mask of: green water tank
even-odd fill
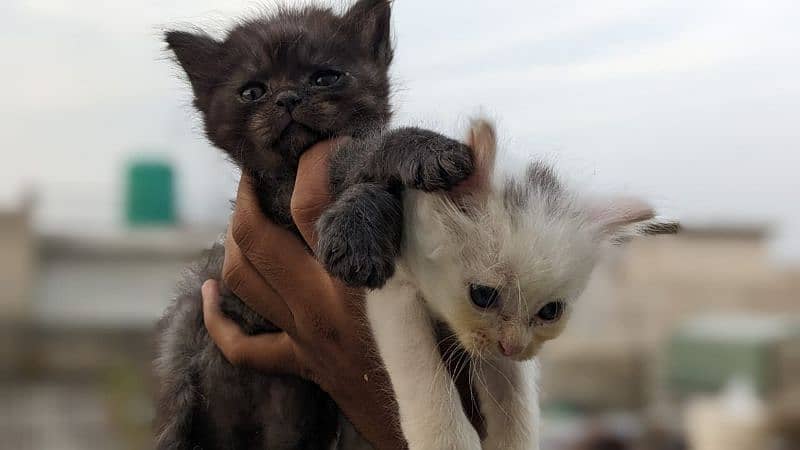
[[[155,160],[130,162],[127,168],[126,199],[126,213],[127,223],[132,226],[167,225],[174,225],[176,221],[174,183],[174,173],[172,167],[168,162]]]

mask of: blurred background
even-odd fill
[[[481,112],[497,118],[506,147],[555,160],[571,177],[599,192],[640,193],[687,226],[682,235],[636,242],[600,267],[566,334],[546,347],[541,359],[545,450],[685,449],[710,450],[800,449],[800,148],[800,4],[794,0],[730,0],[456,1],[396,0],[394,18],[398,54],[394,68],[396,121],[457,133],[470,115]],[[238,174],[203,138],[187,86],[165,52],[159,36],[165,28],[194,24],[218,33],[239,18],[271,7],[254,1],[4,0],[0,9],[0,51],[3,56],[0,136],[3,143],[0,187],[0,443],[17,450],[141,449],[150,448],[152,331],[181,268],[224,229]]]

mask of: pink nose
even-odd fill
[[[499,346],[501,351],[504,356],[510,357],[520,352],[521,349],[518,345],[514,344],[509,341],[505,340],[499,340]]]

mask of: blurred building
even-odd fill
[[[152,382],[150,363],[153,353],[152,328],[171,297],[177,277],[184,266],[216,239],[218,231],[189,230],[176,227],[112,230],[101,233],[67,234],[37,233],[31,223],[28,207],[0,212],[0,285],[4,287],[0,295],[0,442],[13,443],[14,448],[22,450],[140,449],[149,447],[152,412],[151,400]]]
[[[611,339],[623,337],[646,346],[658,345],[674,328],[677,323],[689,317],[708,314],[739,312],[747,314],[798,314],[798,293],[800,289],[800,269],[775,264],[769,254],[767,229],[757,227],[718,227],[714,228],[688,228],[677,235],[636,240],[597,270],[595,279],[578,306],[567,336],[574,339],[603,337]]]
[[[61,327],[149,329],[161,314],[172,295],[181,270],[204,249],[213,243],[221,230],[200,230],[175,227],[132,229],[94,235],[47,235],[40,238],[37,288],[32,313],[36,322]]]
[[[30,308],[34,270],[34,234],[30,225],[30,217],[28,205],[24,205],[20,208],[0,210],[0,246],[3,250],[0,254],[0,286],[4,286],[0,293],[0,320],[7,322],[18,320],[24,317]]]
[[[0,254],[0,323],[0,379],[10,377],[25,357],[26,350],[21,337],[29,314],[33,299],[35,269],[35,237],[30,225],[30,209],[26,203],[18,207],[9,207],[0,211],[0,246],[3,250]]]
[[[4,324],[0,346],[3,382],[0,386],[0,437],[13,436],[18,448],[137,449],[149,446],[152,339],[153,325],[169,301],[175,281],[182,267],[217,238],[217,231],[160,227],[87,234],[38,234],[32,230],[27,207],[0,213],[0,240],[5,250],[0,256],[0,275],[3,287],[0,316]],[[713,228],[690,228],[679,235],[636,241],[613,256],[598,269],[564,334],[544,348],[542,389],[544,409],[575,418],[613,411],[634,415],[640,424],[657,416],[662,407],[674,407],[677,389],[668,377],[670,346],[677,332],[691,319],[708,318],[714,321],[728,316],[793,319],[799,318],[800,270],[774,265],[768,254],[766,229],[756,227],[721,227]],[[794,420],[799,409],[782,393],[774,397],[786,415]],[[790,378],[800,380],[800,366],[788,364],[777,369]],[[625,435],[642,435],[644,431],[631,432],[630,420],[613,421]],[[552,422],[545,427],[546,435],[562,428]],[[671,428],[680,430],[679,415],[673,415]],[[608,430],[583,427],[605,437]],[[564,434],[575,437],[574,429],[567,427]]]
[[[544,403],[551,408],[588,413],[615,411],[633,412],[643,417],[664,419],[663,426],[682,428],[682,409],[693,396],[713,394],[723,387],[729,376],[753,375],[752,383],[769,391],[765,399],[777,406],[800,386],[800,354],[794,350],[800,347],[800,269],[776,265],[768,255],[768,230],[758,227],[716,227],[712,228],[690,228],[677,235],[636,241],[600,267],[581,301],[576,305],[574,315],[565,333],[545,347],[542,357]],[[704,381],[703,389],[689,389],[685,380]],[[688,376],[676,377],[675,370],[695,370]],[[748,364],[759,366],[751,373],[744,373]]]

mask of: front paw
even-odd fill
[[[471,149],[460,142],[442,137],[424,151],[413,161],[401,170],[401,181],[405,186],[424,191],[448,190],[468,177],[473,169],[473,161]]]
[[[395,271],[393,249],[389,242],[374,235],[360,223],[349,216],[333,215],[325,213],[320,219],[321,227],[324,231],[320,233],[317,254],[320,261],[329,273],[338,278],[348,285],[355,287],[364,287],[372,289],[382,287]]]
[[[356,187],[357,193],[348,192],[321,216],[318,223],[319,239],[317,250],[317,257],[329,273],[351,286],[373,289],[382,287],[395,271],[395,259],[399,251],[400,236],[402,219],[398,200],[383,190]]]

